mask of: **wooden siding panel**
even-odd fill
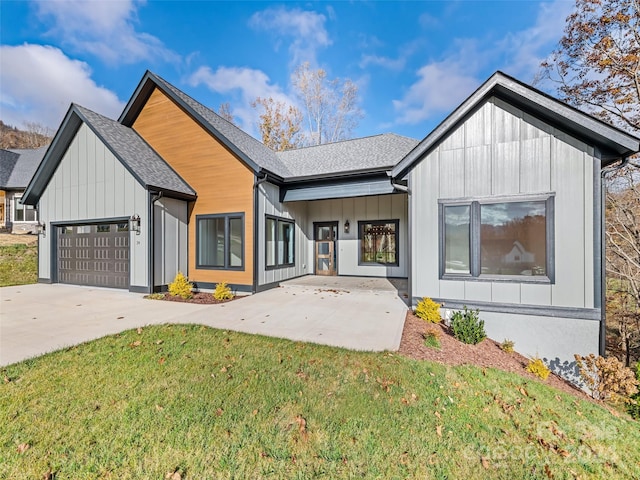
[[[132,126],[172,167],[198,194],[189,218],[189,276],[192,281],[216,283],[222,281],[234,284],[253,285],[253,253],[254,247],[253,188],[254,176],[253,172],[169,98],[156,88]],[[243,271],[196,269],[196,215],[205,214],[227,213],[244,212],[245,216],[244,227],[244,267]]]

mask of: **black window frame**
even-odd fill
[[[245,216],[244,212],[233,212],[235,213],[209,214],[196,215],[196,269],[209,270],[220,270],[245,271],[245,249],[246,245],[245,236]],[[200,262],[200,220],[220,219],[224,219],[224,266],[207,265]],[[241,241],[242,245],[241,258],[241,266],[230,266],[230,221],[235,219],[241,219]]]
[[[399,219],[375,220],[358,220],[358,266],[378,266],[395,267],[399,266],[399,258],[400,230],[399,226],[400,222]],[[363,226],[366,224],[379,225],[394,224],[395,228],[395,263],[391,263],[369,262],[363,261],[362,256]]]
[[[264,244],[265,248],[264,253],[265,270],[273,270],[295,266],[296,248],[295,220],[267,214],[265,215],[264,230]],[[293,229],[293,243],[292,247],[293,253],[293,261],[289,263],[283,263],[279,257],[279,251],[278,247],[280,231],[279,224],[282,223],[286,223],[291,225]],[[275,265],[267,265],[267,220],[271,220],[275,221],[276,228],[275,229]]]
[[[484,198],[442,199],[438,200],[439,250],[439,279],[444,280],[493,281],[500,281],[518,283],[555,283],[555,193],[534,195],[524,195]],[[545,275],[515,275],[481,274],[481,206],[508,203],[535,202],[545,201],[546,243],[546,270]],[[444,209],[450,206],[470,206],[469,247],[470,273],[446,273],[445,229],[445,220]]]

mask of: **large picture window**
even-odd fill
[[[360,252],[359,264],[376,264],[397,266],[399,261],[398,246],[399,220],[379,220],[375,221],[358,221]]]
[[[441,277],[447,277],[459,275],[469,277],[536,277],[531,280],[553,280],[553,196],[508,199],[500,202],[486,200],[453,202],[440,202],[441,223],[440,261]]]
[[[196,216],[196,249],[197,253],[196,264],[197,268],[230,269],[236,269],[241,270],[244,266],[244,213],[235,213],[237,214],[201,215]]]
[[[22,197],[16,196],[13,203],[13,222],[37,222],[37,212],[33,206],[27,205],[22,205]]]
[[[293,221],[286,219],[269,216],[265,217],[265,251],[266,265],[267,269],[294,265],[295,261],[294,250],[295,244],[295,225]]]

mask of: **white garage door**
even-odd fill
[[[62,283],[117,288],[129,288],[129,235],[128,222],[122,223],[110,223],[79,225],[57,227],[57,260],[58,282]]]

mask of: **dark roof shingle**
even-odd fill
[[[12,149],[0,150],[0,188],[18,190],[26,188],[38,167],[47,150],[47,146],[34,149]]]

